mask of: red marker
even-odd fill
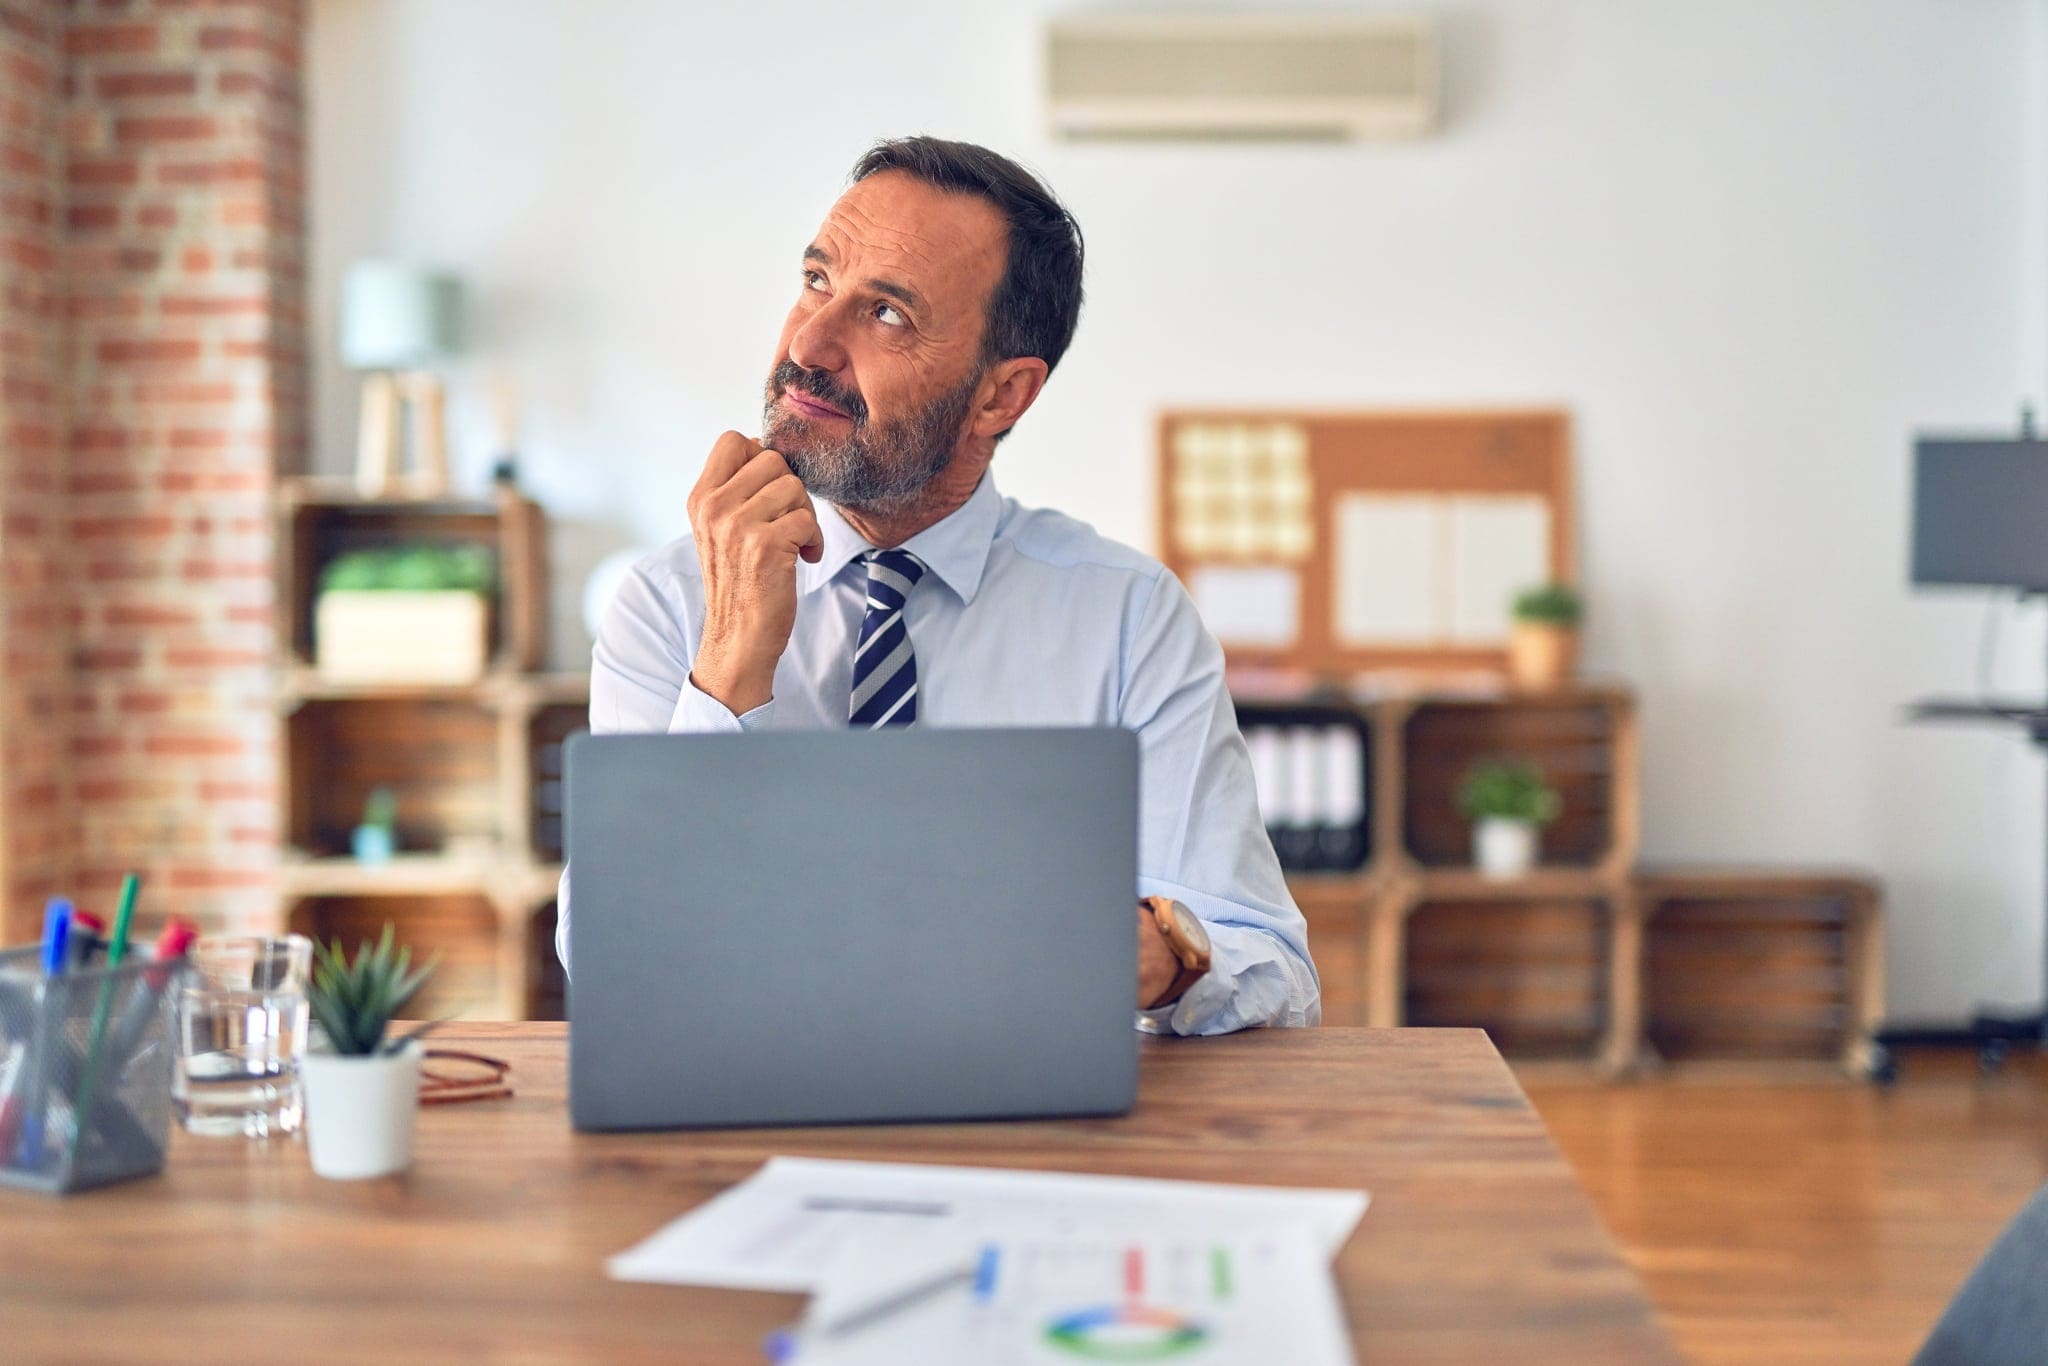
[[[106,922],[91,911],[73,910],[70,936],[67,946],[70,969],[75,970],[88,966],[94,953],[106,947]]]
[[[161,931],[154,948],[153,962],[143,970],[142,977],[147,989],[137,991],[129,1007],[115,1027],[109,1042],[108,1055],[116,1075],[146,1033],[162,995],[171,978],[174,964],[185,957],[198,937],[198,930],[189,922],[173,919]]]

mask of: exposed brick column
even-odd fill
[[[75,829],[68,746],[72,705],[65,390],[65,331],[60,249],[63,200],[62,95],[63,8],[50,0],[0,0],[0,899],[0,942],[16,942],[34,934],[41,901],[70,882]]]
[[[8,693],[0,712],[8,891],[18,936],[42,888],[61,881],[90,904],[108,904],[125,868],[146,873],[149,911],[191,914],[212,928],[254,928],[272,910],[277,824],[275,725],[270,699],[272,495],[277,468],[298,466],[304,441],[302,7],[298,0],[0,0],[6,28],[0,55],[55,91],[54,102],[6,104],[7,160],[0,164],[0,207],[8,245],[0,330],[8,338],[7,451],[0,496],[6,531]],[[68,766],[49,762],[46,706],[69,706]],[[20,591],[61,568],[72,586],[67,601]],[[62,277],[63,328],[33,292]],[[11,67],[0,92],[22,87]]]

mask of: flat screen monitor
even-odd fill
[[[1911,577],[1915,584],[1990,586],[2048,592],[2048,441],[2001,439],[1962,440],[1922,438],[1915,445]]]

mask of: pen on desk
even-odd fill
[[[848,1335],[895,1316],[957,1286],[980,1283],[981,1277],[981,1258],[974,1265],[953,1267],[885,1294],[819,1325],[810,1333],[824,1340]]]
[[[116,972],[125,958],[139,884],[139,876],[131,871],[124,877],[113,927],[108,940],[105,965],[95,1007],[80,1088],[72,1111],[74,1136],[82,1134],[95,1092],[106,1031],[114,994],[119,979]]]
[[[1000,1256],[997,1243],[984,1244],[973,1266],[954,1268],[882,1297],[819,1326],[811,1332],[818,1338],[832,1338],[851,1333],[909,1308],[956,1285],[970,1282],[976,1303],[987,1304],[992,1298],[996,1287]],[[777,1366],[800,1359],[804,1330],[800,1324],[788,1324],[769,1333],[763,1341],[763,1350],[769,1362]]]
[[[60,1042],[65,1010],[61,987],[71,920],[71,904],[63,898],[52,898],[47,906],[42,954],[43,986],[24,1066],[25,1078],[18,1122],[20,1136],[17,1151],[18,1163],[25,1168],[37,1168],[42,1164],[45,1115],[51,1056]]]
[[[118,1077],[146,1033],[178,961],[184,958],[199,934],[191,923],[175,919],[167,923],[155,944],[153,964],[143,971],[142,984],[107,1038],[104,1054],[89,1055],[76,1109],[78,1131],[82,1133],[92,1116],[102,1055],[107,1070]]]

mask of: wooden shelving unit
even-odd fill
[[[1349,714],[1366,738],[1370,780],[1363,862],[1346,872],[1289,873],[1289,885],[1305,915],[1323,984],[1325,1021],[1335,1024],[1457,1024],[1486,1026],[1504,1049],[1524,1054],[1579,1057],[1616,1071],[1632,1063],[1640,1030],[1640,927],[1632,885],[1638,833],[1637,730],[1633,695],[1623,687],[1595,684],[1545,694],[1423,694],[1357,699],[1318,697],[1309,705],[1246,697],[1237,704],[1246,727]],[[1470,867],[1470,830],[1457,812],[1454,789],[1473,761],[1509,756],[1536,764],[1564,800],[1560,819],[1544,831],[1540,866],[1522,878],[1487,878]]]
[[[539,672],[546,641],[545,521],[538,506],[508,489],[489,499],[365,499],[340,480],[284,480],[278,500],[278,716],[286,844],[276,927],[350,942],[373,935],[389,920],[417,954],[440,953],[443,965],[419,1011],[493,1020],[559,1015],[560,983],[551,976],[554,906],[561,869],[559,818],[542,797],[553,782],[552,809],[559,812],[559,744],[587,715],[587,677]],[[492,664],[480,682],[454,687],[341,686],[323,680],[313,666],[312,599],[321,566],[340,552],[366,545],[411,541],[482,543],[494,549],[499,567]],[[349,837],[369,792],[380,785],[397,793],[399,855],[385,864],[363,864],[349,855]]]
[[[1517,1063],[1561,1059],[1614,1075],[1675,1064],[1783,1071],[1820,1065],[1862,1078],[1880,1058],[1871,1037],[1883,1013],[1883,927],[1879,889],[1867,875],[1836,870],[1708,868],[1639,871],[1639,745],[1635,700],[1627,688],[1593,683],[1557,692],[1388,696],[1354,700],[1323,693],[1306,700],[1244,695],[1237,704],[1245,728],[1351,721],[1366,740],[1370,779],[1362,860],[1340,871],[1289,871],[1288,884],[1309,923],[1311,948],[1322,978],[1325,1021],[1332,1024],[1482,1026]],[[1535,764],[1562,798],[1561,818],[1544,830],[1539,867],[1512,880],[1483,876],[1470,865],[1469,827],[1456,810],[1455,787],[1471,763],[1508,756]]]

